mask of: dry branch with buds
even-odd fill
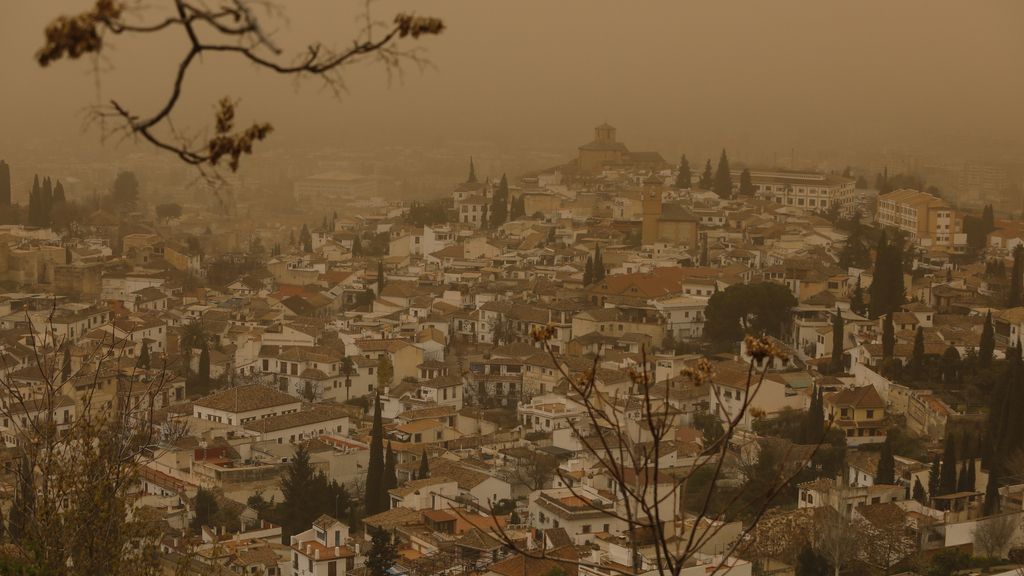
[[[174,15],[152,22],[137,23],[129,18],[130,12],[125,3],[115,0],[97,0],[92,9],[73,16],[59,16],[45,28],[45,45],[35,54],[38,62],[43,68],[64,58],[77,59],[87,55],[99,55],[104,49],[106,35],[143,34],[175,29],[186,38],[188,47],[178,63],[170,93],[161,107],[148,116],[136,115],[115,99],[91,112],[95,120],[117,119],[114,133],[141,138],[158,148],[175,154],[181,161],[211,171],[225,157],[230,170],[237,171],[242,154],[251,154],[254,144],[265,139],[273,129],[270,123],[255,123],[241,131],[234,131],[237,102],[225,96],[216,108],[214,136],[204,141],[185,138],[172,126],[172,114],[180,101],[187,72],[203,53],[234,54],[244,61],[278,74],[320,79],[337,94],[344,86],[341,71],[343,67],[369,56],[375,57],[389,72],[400,71],[403,63],[410,62],[423,66],[426,62],[417,50],[398,48],[398,40],[440,34],[446,27],[441,19],[410,14],[397,14],[390,24],[374,21],[367,14],[362,34],[344,49],[331,49],[314,42],[289,62],[282,58],[281,50],[273,43],[267,30],[257,17],[255,8],[260,8],[272,15],[278,14],[271,5],[247,0],[229,0],[214,8],[184,0],[172,0]]]

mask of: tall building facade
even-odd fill
[[[955,234],[959,231],[959,224],[954,210],[943,200],[930,194],[910,189],[901,189],[879,196],[875,222],[883,226],[900,230],[909,236],[910,240],[926,246],[930,244],[945,246],[953,244]]]

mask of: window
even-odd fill
[[[328,576],[337,576],[337,561],[329,561],[327,568],[328,568],[327,572]]]
[[[870,409],[866,411],[866,415],[868,419],[873,419],[874,417],[874,410],[870,410]]]
[[[591,533],[591,526],[588,524],[582,526],[582,533],[587,534]]]

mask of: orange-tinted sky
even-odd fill
[[[748,156],[788,153],[790,149],[881,148],[894,144],[965,148],[994,140],[1019,148],[1024,127],[1024,33],[1024,4],[1018,0],[863,0],[848,2],[794,0],[622,1],[590,0],[379,0],[372,9],[381,18],[409,8],[444,18],[450,28],[441,36],[420,41],[435,67],[421,72],[409,66],[403,81],[390,83],[378,65],[355,66],[347,74],[349,93],[339,100],[311,80],[299,85],[226,56],[209,55],[189,76],[178,126],[195,126],[197,111],[205,118],[220,95],[242,96],[244,117],[269,120],[278,128],[273,145],[482,141],[571,152],[602,120],[614,124],[633,149],[655,148],[672,157],[683,150],[704,153],[726,146]],[[95,133],[81,134],[82,108],[96,101],[97,91],[89,61],[61,62],[42,70],[31,60],[48,19],[87,8],[89,0],[4,0],[0,7],[0,155],[28,143],[53,139],[97,145]],[[166,89],[181,42],[172,31],[156,37],[116,37],[107,51],[100,86],[103,98],[117,97],[142,113],[155,109]],[[281,2],[290,20],[277,34],[281,45],[296,50],[308,39],[341,44],[353,35],[362,0],[298,0]],[[164,0],[149,0],[154,16]]]

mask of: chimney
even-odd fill
[[[334,552],[335,556],[340,556],[340,546],[335,546],[334,548]]]
[[[314,560],[319,561],[320,559],[320,552],[319,548],[314,551]]]

